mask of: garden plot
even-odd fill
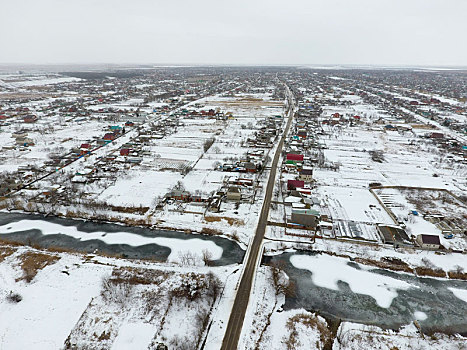
[[[35,143],[21,150],[16,149],[10,150],[3,150],[2,154],[9,162],[3,162],[0,166],[0,170],[16,171],[19,166],[32,164],[40,166],[48,159],[50,155],[56,153],[61,154],[69,152],[71,147],[78,147],[95,136],[103,135],[103,130],[104,124],[91,120],[84,124],[80,124],[67,122],[63,124],[58,121],[53,117],[44,117],[41,121],[31,126],[27,126],[27,137]],[[0,135],[0,146],[15,145],[15,139],[11,137],[17,126],[10,125]]]
[[[210,193],[217,190],[222,186],[224,178],[227,175],[223,172],[205,169],[199,170],[193,170],[189,173],[183,178],[182,182],[185,188],[193,192],[199,192]],[[199,169],[198,165],[195,169]]]
[[[155,349],[159,341],[175,349],[183,343],[193,349],[201,341],[215,301],[219,300],[223,282],[232,271],[232,267],[218,268],[196,267],[197,273],[191,272],[195,267],[155,264],[151,263],[64,253],[52,253],[21,247],[0,246],[0,349],[59,349],[65,347],[95,349]],[[228,311],[223,309],[215,316],[223,319]],[[26,255],[35,259],[26,266],[24,262]],[[44,257],[50,257],[49,265],[44,265]],[[31,277],[27,280],[23,279],[26,272]]]
[[[102,191],[98,198],[115,205],[146,206],[152,206],[156,198],[164,196],[176,183],[182,179],[182,175],[178,172],[148,170],[130,169],[125,177],[120,177],[116,180],[115,184]]]
[[[384,185],[421,186],[429,188],[444,188],[457,191],[467,189],[461,180],[464,173],[461,167],[441,157],[437,149],[410,134],[401,134],[393,132],[372,131],[364,130],[360,127],[335,130],[330,129],[331,135],[327,138],[322,139],[328,148],[324,150],[325,157],[329,161],[339,165],[339,170],[334,173],[326,171],[322,173],[323,169],[316,169],[315,176],[319,183],[346,186],[366,186],[373,181]],[[370,153],[376,150],[382,153],[381,161],[374,161]],[[412,145],[411,141],[416,141]]]
[[[321,196],[327,204],[332,216],[334,220],[348,220],[356,222],[372,224],[395,224],[368,189],[362,189],[339,187],[320,186],[318,190]]]
[[[155,349],[160,342],[176,348],[182,345],[196,348],[202,340],[203,332],[210,315],[210,308],[220,291],[220,282],[213,274],[207,275],[191,273],[176,273],[151,269],[120,268],[114,270],[109,278],[103,280],[101,294],[93,299],[88,306],[66,340],[66,344],[80,348],[85,347],[91,349],[121,349],[134,348],[139,344],[145,349]]]

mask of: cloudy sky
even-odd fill
[[[144,63],[167,64],[335,64],[409,65],[444,65],[467,66],[467,0],[195,0],[0,0],[0,63]]]

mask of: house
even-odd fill
[[[79,154],[81,155],[90,154],[91,152],[91,145],[89,143],[85,143],[83,144],[82,144],[79,150]],[[78,150],[77,151],[78,153]]]
[[[290,222],[301,225],[309,229],[314,229],[318,226],[319,220],[320,215],[318,211],[311,209],[297,209],[293,208],[292,211]]]
[[[26,123],[33,123],[37,121],[38,120],[37,116],[33,115],[28,115],[24,117],[23,120]]]
[[[87,182],[87,178],[85,176],[79,175],[75,175],[71,180],[72,183],[79,183],[83,184]]]
[[[241,193],[239,188],[235,186],[230,186],[225,197],[229,200],[233,200],[237,201],[241,200]]]
[[[35,145],[34,144],[34,141],[31,139],[27,137],[20,137],[16,138],[16,144],[22,146],[26,147]]]
[[[417,236],[416,240],[419,245],[423,248],[430,249],[439,249],[441,245],[440,239],[438,235],[424,234],[422,234]]]
[[[286,155],[286,160],[288,160],[296,162],[303,162],[304,156],[299,154],[296,154],[290,153]]]
[[[245,162],[244,165],[243,165],[246,170],[246,172],[254,173],[258,170],[257,169],[256,165],[252,162]]]
[[[432,134],[431,132],[430,138],[435,139],[440,139],[444,138],[444,134],[442,133],[437,132],[433,132]]]
[[[106,133],[103,138],[104,140],[108,141],[112,141],[116,139],[116,135],[113,133]]]
[[[312,178],[313,172],[313,168],[304,166],[300,172],[299,176],[299,180],[307,182],[310,182],[314,179]]]
[[[130,153],[131,149],[127,148],[124,148],[120,149],[120,155],[123,156],[128,156]]]
[[[303,188],[305,183],[301,180],[288,180],[287,183],[287,190],[294,190],[298,188]]]
[[[190,193],[188,191],[174,190],[172,192],[167,195],[167,197],[177,200],[185,201],[189,201],[191,197]]]
[[[307,131],[304,129],[302,129],[297,132],[297,136],[302,139],[306,139],[307,137]]]

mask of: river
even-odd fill
[[[467,303],[454,295],[452,290],[467,291],[467,281],[419,277],[413,275],[364,266],[341,258],[327,256],[325,259],[308,259],[318,254],[311,252],[298,252],[296,253],[285,253],[271,257],[265,257],[264,261],[281,264],[289,277],[296,285],[295,297],[286,297],[284,308],[286,310],[303,308],[330,318],[374,325],[384,328],[396,329],[417,319],[424,331],[438,331],[467,334]],[[302,264],[297,264],[297,257],[302,260]],[[313,262],[317,263],[311,270],[310,266]]]
[[[97,223],[89,221],[68,219],[39,215],[32,215],[21,213],[0,213],[0,237],[20,243],[47,248],[63,248],[88,253],[96,252],[128,258],[143,259],[153,259],[166,262],[173,251],[187,246],[186,251],[191,250],[211,248],[219,256],[215,254],[212,262],[214,266],[219,266],[242,263],[245,252],[237,243],[226,238],[196,234],[188,234],[183,232],[124,226],[110,223]],[[147,243],[153,241],[158,243]]]

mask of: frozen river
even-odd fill
[[[155,230],[146,228],[130,227],[113,224],[104,224],[78,220],[73,220],[37,215],[29,215],[17,213],[0,213],[0,237],[29,245],[37,245],[45,248],[52,247],[65,248],[88,253],[97,252],[131,258],[147,258],[165,261],[176,262],[180,261],[182,256],[198,259],[199,263],[203,252],[208,251],[213,261],[213,265],[227,265],[242,262],[245,252],[237,243],[225,238],[183,233],[175,231]]]
[[[417,277],[411,274],[399,273],[357,264],[347,259],[309,252],[285,253],[271,258],[267,257],[264,261],[281,262],[287,274],[297,285],[295,298],[286,298],[285,309],[303,308],[310,311],[316,311],[327,317],[396,329],[417,319],[424,331],[437,330],[467,334],[467,281]]]

